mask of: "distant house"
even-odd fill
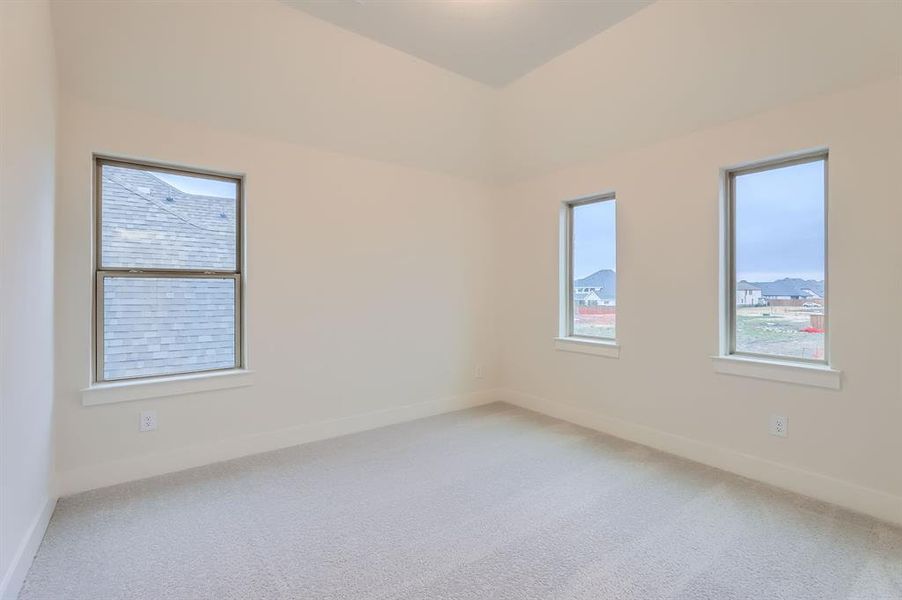
[[[585,292],[574,292],[573,298],[575,303],[580,306],[587,306],[591,307],[598,306],[610,306],[612,304],[599,296],[594,290],[592,290]]]
[[[574,281],[574,302],[582,306],[616,306],[616,274],[614,270],[604,269],[595,272],[588,276]]]
[[[771,282],[752,282],[748,284],[760,289],[762,298],[766,301],[773,300],[822,300],[824,296],[824,282],[816,280],[806,280],[798,278],[785,278]]]
[[[737,283],[736,292],[736,304],[739,306],[757,306],[763,303],[762,296],[762,291],[760,287],[743,280]]]

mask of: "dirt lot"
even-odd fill
[[[737,307],[737,315],[736,350],[741,352],[813,359],[822,359],[824,355],[824,334],[818,330],[812,330],[812,314],[821,314],[823,309],[817,308],[788,307]],[[611,339],[615,338],[616,314],[586,314],[579,312],[575,315],[573,335]]]
[[[616,314],[575,314],[573,331],[574,335],[612,339],[616,338],[615,337]]]
[[[811,314],[822,314],[821,308],[785,307],[737,307],[736,332],[736,350],[740,352],[767,354],[813,359],[822,359],[824,355],[824,333],[811,330],[812,321]]]

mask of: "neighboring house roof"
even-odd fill
[[[762,296],[770,296],[775,297],[784,296],[799,297],[803,298],[812,297],[824,298],[824,282],[815,280],[805,280],[798,278],[785,278],[771,282],[753,282],[750,284],[762,289]]]
[[[102,250],[104,266],[137,266],[172,269],[203,268],[214,270],[231,270],[235,268],[236,242],[236,199],[187,194],[143,170],[103,165],[103,221]]]
[[[761,291],[761,288],[755,285],[749,283],[743,280],[737,283],[736,290],[751,291]]]
[[[616,275],[615,271],[608,269],[604,269],[595,272],[583,278],[574,281],[574,287],[581,288],[596,288],[595,294],[601,299],[614,299],[616,296]]]
[[[107,277],[104,282],[104,377],[109,379],[234,367],[235,363],[235,287],[232,278],[204,279],[139,277]],[[104,266],[143,268],[230,270],[235,268],[236,233],[236,199],[187,194],[142,170],[103,165],[102,248]]]

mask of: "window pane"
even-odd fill
[[[735,350],[739,352],[821,360],[825,358],[825,260],[825,160],[811,162],[735,176],[735,251],[736,289]]]
[[[235,367],[235,281],[231,278],[216,278],[103,277],[104,380],[189,372]]]
[[[615,201],[611,199],[588,204],[579,205],[572,207],[572,273],[574,278],[572,292],[573,314],[572,335],[609,339],[615,339],[616,303],[616,254]]]
[[[102,267],[179,269],[236,270],[236,230],[237,182],[168,173],[134,167],[103,164],[101,168]]]

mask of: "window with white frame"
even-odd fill
[[[242,182],[241,178],[170,167],[96,157],[95,162],[95,308],[94,381],[101,382],[230,369],[242,367],[242,269]]]
[[[565,337],[594,339],[614,342],[616,338],[616,203],[614,194],[610,193],[566,202],[563,209],[565,273],[562,294],[563,313],[561,335]]]
[[[726,171],[725,184],[725,302],[723,354],[820,363],[826,363],[828,350],[826,244],[827,152],[821,151],[790,158],[764,162]]]

